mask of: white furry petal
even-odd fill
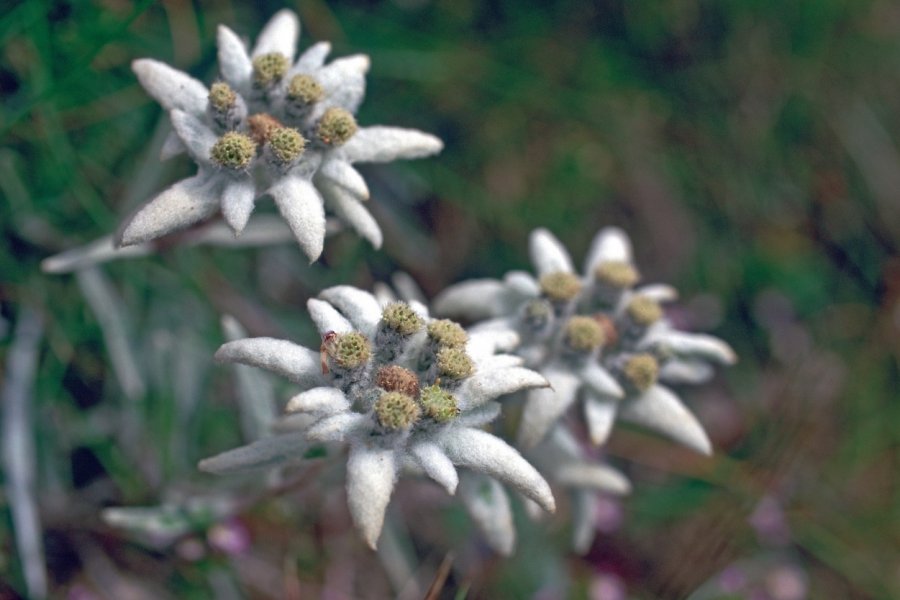
[[[437,444],[430,442],[422,442],[411,445],[410,453],[428,476],[443,487],[451,496],[455,493],[459,480],[458,474],[454,465]]]
[[[288,79],[292,76],[299,73],[309,73],[322,67],[327,57],[331,50],[331,43],[323,41],[314,44],[308,48],[301,54],[289,75]]]
[[[353,325],[330,304],[327,302],[313,298],[307,301],[308,311],[319,333],[324,336],[327,333],[332,331],[339,334],[349,333],[354,330]]]
[[[350,513],[355,525],[371,548],[375,549],[383,524],[385,512],[393,490],[397,473],[396,459],[393,450],[367,446],[363,444],[356,444],[351,447],[347,465],[347,496]]]
[[[139,59],[132,62],[132,68],[142,86],[147,92],[151,96],[168,111],[175,109],[183,110],[194,115],[201,115],[206,111],[208,90],[200,81],[159,61],[151,59]]]
[[[660,369],[659,376],[660,381],[672,384],[701,384],[710,380],[713,376],[715,372],[714,368],[707,363],[696,360],[686,360],[676,359],[665,362]]]
[[[353,195],[356,200],[368,200],[370,195],[368,187],[362,175],[350,164],[342,160],[325,160],[321,165],[319,170],[315,176],[325,178],[331,183],[339,187]]]
[[[610,398],[591,394],[589,394],[584,401],[584,414],[590,438],[593,444],[598,446],[605,444],[611,432],[616,416],[618,402]]]
[[[202,471],[217,474],[235,473],[274,466],[283,463],[285,459],[301,459],[307,446],[302,434],[292,433],[264,438],[245,446],[238,447],[201,461],[197,467]]]
[[[223,217],[236,235],[240,235],[244,229],[254,208],[256,189],[252,176],[233,178],[224,188],[222,195],[221,205]]]
[[[494,401],[490,401],[474,409],[464,412],[457,417],[455,422],[458,426],[465,427],[472,427],[476,428],[481,427],[493,421],[500,415],[501,409],[501,403]]]
[[[219,198],[215,192],[216,186],[204,173],[177,182],[144,205],[127,220],[116,235],[115,244],[119,247],[143,243],[199,222],[215,213],[219,207]]]
[[[586,257],[585,264],[585,272],[589,277],[598,264],[605,262],[620,262],[633,263],[631,243],[627,235],[623,230],[613,227],[608,227],[601,230],[594,238]]]
[[[325,289],[318,296],[333,305],[353,324],[355,328],[368,337],[374,337],[377,325],[381,318],[382,310],[376,299],[369,293],[354,287],[345,285],[341,285]]]
[[[480,370],[463,382],[455,394],[458,400],[460,409],[464,411],[473,409],[500,396],[531,388],[546,388],[551,384],[538,372],[520,367],[513,367],[500,370]]]
[[[592,390],[599,394],[619,398],[624,397],[624,392],[621,386],[611,374],[604,368],[595,362],[591,361],[579,370],[579,374],[586,385]]]
[[[642,349],[654,346],[658,346],[680,357],[697,358],[702,358],[728,365],[736,363],[737,355],[727,343],[711,335],[681,332],[670,328],[661,328],[650,332],[638,345]]]
[[[515,530],[509,497],[498,482],[491,478],[468,473],[463,476],[459,487],[460,497],[470,517],[478,527],[488,544],[494,551],[503,556],[508,556],[512,554],[515,543]]]
[[[275,14],[264,27],[259,36],[251,54],[254,58],[260,55],[277,52],[287,57],[289,62],[293,62],[300,31],[300,25],[299,20],[293,11],[283,9]]]
[[[186,148],[178,135],[175,131],[170,131],[167,136],[160,151],[160,160],[165,161],[187,151]]]
[[[314,76],[325,92],[325,97],[322,102],[323,108],[337,106],[345,109],[352,113],[356,112],[364,98],[366,81],[365,77],[370,65],[370,59],[364,55],[355,55],[335,60],[318,70]]]
[[[291,176],[280,179],[267,191],[273,198],[279,210],[289,225],[302,250],[312,262],[318,259],[323,251],[326,226],[324,211],[323,200],[311,182],[301,178]]]
[[[548,484],[532,465],[525,460],[517,451],[502,440],[484,431],[460,427],[453,427],[444,432],[439,441],[448,457],[457,465],[471,469],[502,481],[539,504],[548,512],[555,512],[555,502]]]
[[[485,329],[469,332],[469,339],[466,345],[466,351],[476,362],[482,358],[493,355],[498,352],[509,351],[518,346],[520,339],[518,333],[513,330],[511,321],[504,320],[497,329]]]
[[[320,182],[319,187],[333,212],[343,221],[349,225],[362,237],[368,241],[376,249],[380,248],[383,240],[381,229],[375,220],[361,202],[344,188],[336,185],[328,179]]]
[[[475,320],[479,320],[495,316],[500,312],[503,306],[502,300],[506,292],[506,288],[502,282],[494,279],[476,279],[455,284],[445,289],[436,296],[433,303],[435,314],[443,315],[454,318],[463,318]]]
[[[429,156],[440,152],[443,147],[441,140],[432,135],[416,130],[385,126],[361,127],[340,150],[343,157],[349,162],[389,162],[399,159],[413,159]]]
[[[573,273],[572,262],[568,252],[555,236],[544,228],[538,228],[529,235],[529,251],[531,260],[539,277],[550,273],[559,272]]]
[[[196,116],[190,113],[176,109],[171,111],[170,117],[173,127],[190,155],[199,164],[212,167],[211,151],[217,140],[215,133]]]
[[[306,391],[291,398],[285,407],[285,411],[289,413],[298,412],[306,412],[324,415],[330,415],[339,413],[350,409],[350,403],[342,391],[332,387],[317,387]]]
[[[339,442],[347,439],[371,424],[372,416],[353,412],[344,412],[327,417],[317,422],[306,430],[307,440],[318,442]]]
[[[624,495],[630,493],[631,485],[627,478],[618,471],[606,465],[577,462],[572,462],[559,467],[554,476],[555,480],[564,486],[585,488],[616,495]]]
[[[219,25],[217,32],[218,62],[221,75],[228,84],[239,91],[244,92],[248,91],[251,85],[252,69],[252,62],[242,41],[232,30],[223,25]]]
[[[311,350],[288,341],[265,337],[256,337],[224,343],[215,354],[215,360],[222,362],[232,362],[254,366],[268,370],[283,376],[304,387],[311,388],[328,384],[321,373],[320,352]]]
[[[553,369],[544,373],[551,387],[530,390],[523,412],[518,437],[519,445],[525,448],[530,448],[538,444],[545,436],[552,426],[566,411],[575,399],[578,390],[580,386],[580,379],[565,370]]]
[[[712,455],[712,445],[700,423],[684,406],[674,393],[662,386],[655,385],[637,397],[623,402],[618,410],[621,419],[652,429],[704,455]]]

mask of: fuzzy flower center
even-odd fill
[[[210,104],[217,112],[226,112],[235,105],[237,95],[227,83],[223,82],[215,82],[210,88],[208,99]]]
[[[299,131],[293,128],[287,127],[277,127],[271,131],[268,137],[268,145],[273,154],[278,161],[283,164],[291,163],[298,159],[304,151],[306,141]]]
[[[250,129],[250,136],[260,145],[266,143],[275,131],[283,126],[277,119],[266,113],[258,113],[248,117],[247,121]]]
[[[428,324],[427,331],[428,337],[439,346],[446,347],[460,348],[464,346],[469,339],[464,329],[454,321],[446,319],[432,321]]]
[[[455,397],[449,392],[436,385],[432,385],[422,389],[420,399],[423,411],[426,417],[430,418],[439,423],[445,423],[453,419],[459,415],[460,411]]]
[[[420,330],[424,323],[423,319],[405,302],[395,302],[386,306],[382,314],[382,319],[388,327],[403,336],[408,336]]]
[[[350,139],[356,132],[358,128],[356,121],[352,114],[343,108],[333,107],[327,110],[322,117],[319,122],[317,130],[317,137],[325,144],[331,146],[338,146],[342,145]]]
[[[379,424],[386,429],[393,430],[401,430],[410,428],[419,418],[421,414],[421,409],[414,399],[409,395],[399,392],[384,392],[374,404],[374,412]]]
[[[371,347],[368,339],[360,333],[356,332],[352,332],[335,336],[325,347],[327,354],[341,367],[347,369],[352,369],[357,368],[367,363],[371,355]]]
[[[575,298],[581,290],[582,284],[578,276],[572,273],[561,271],[544,274],[539,281],[541,292],[549,299],[556,302],[566,302]]]
[[[635,324],[643,326],[648,326],[659,320],[663,316],[663,312],[658,302],[647,296],[642,296],[638,295],[629,302],[626,310],[629,317]]]
[[[644,353],[635,355],[628,359],[624,366],[623,373],[628,382],[641,392],[645,391],[655,384],[658,378],[659,370],[659,364],[655,357],[649,354]]]
[[[553,310],[550,303],[543,299],[531,299],[525,306],[522,312],[522,317],[526,324],[532,327],[537,328],[543,327],[553,315]]]
[[[255,141],[246,135],[235,132],[227,132],[215,142],[211,150],[211,159],[220,166],[236,170],[246,169],[255,156],[257,145]]]
[[[290,81],[287,88],[287,95],[288,99],[298,104],[306,106],[313,104],[321,100],[324,96],[324,89],[312,76],[300,74],[293,77]]]
[[[616,288],[623,289],[632,287],[638,282],[640,278],[639,274],[633,265],[625,261],[606,261],[598,264],[594,270],[594,276],[597,281],[604,283]]]
[[[605,334],[602,326],[598,321],[591,317],[587,316],[572,316],[565,325],[565,339],[568,346],[578,352],[589,352],[601,346],[605,341]]]
[[[419,383],[417,375],[408,369],[395,365],[389,365],[379,369],[376,378],[376,384],[383,389],[390,392],[399,392],[407,395],[411,397],[416,397],[419,393]]]
[[[437,352],[436,360],[438,369],[441,376],[456,380],[465,378],[472,374],[474,370],[474,365],[471,359],[462,348],[444,347]]]
[[[282,54],[277,52],[259,55],[252,62],[254,82],[261,88],[269,88],[282,79],[289,67],[289,62],[287,57]]]

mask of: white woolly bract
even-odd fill
[[[540,374],[532,370],[519,367],[500,369],[480,370],[463,382],[456,394],[460,409],[464,411],[470,410],[498,397],[526,389],[550,386],[547,380]]]
[[[361,127],[357,132],[340,150],[340,155],[349,162],[389,162],[400,159],[412,159],[426,157],[440,152],[443,147],[443,142],[435,136],[416,130],[385,126]]]
[[[433,302],[434,313],[454,318],[463,318],[480,320],[496,316],[502,312],[502,299],[506,292],[505,284],[494,279],[476,279],[462,282],[448,287],[437,295]]]
[[[212,457],[201,460],[197,467],[202,471],[217,474],[233,473],[275,466],[292,459],[301,459],[307,447],[303,434],[299,433],[290,433],[261,439],[248,445],[232,449]]]
[[[546,229],[539,228],[531,232],[529,239],[529,251],[530,257],[539,277],[548,274],[556,272],[563,272],[572,273],[574,269],[568,252],[555,236]]]
[[[354,326],[358,330],[370,339],[374,337],[375,331],[382,314],[382,308],[371,294],[351,286],[342,285],[328,288],[320,292],[319,297],[335,306]]]
[[[327,415],[336,414],[350,409],[350,404],[343,392],[338,389],[330,387],[317,387],[292,397],[288,402],[284,410],[289,413],[298,412],[306,412]]]
[[[593,277],[593,270],[600,264],[606,262],[624,262],[629,264],[633,262],[631,243],[626,233],[619,228],[608,227],[601,230],[593,239],[585,260],[585,275]]]
[[[320,182],[319,186],[330,209],[334,212],[336,216],[349,225],[363,238],[370,242],[375,249],[379,249],[383,241],[383,236],[380,227],[370,213],[363,205],[358,197],[354,197],[347,189],[335,184],[330,180]]]
[[[581,462],[572,462],[567,464],[560,466],[554,475],[554,479],[559,483],[566,486],[585,488],[618,495],[628,494],[631,490],[631,485],[627,478],[616,470],[606,465]]]
[[[663,386],[655,385],[635,398],[624,401],[619,408],[620,418],[648,428],[664,435],[704,455],[712,455],[712,445],[701,425],[697,420],[683,405],[675,394]]]
[[[222,362],[234,362],[259,367],[281,375],[307,388],[325,385],[326,381],[321,372],[320,353],[287,341],[264,337],[258,337],[229,342],[221,346],[214,356],[216,360]]]
[[[286,9],[279,11],[269,20],[260,33],[250,56],[254,57],[270,53],[280,53],[286,57],[292,63],[300,30],[300,23],[295,13]]]
[[[470,517],[476,524],[484,536],[489,546],[500,555],[507,556],[512,554],[515,543],[515,530],[510,502],[508,496],[498,482],[490,478],[469,473],[465,473],[461,479],[459,490],[459,495]]]
[[[575,399],[577,393],[580,386],[580,380],[574,375],[564,370],[558,369],[548,369],[543,373],[550,384],[550,388],[533,389],[528,392],[528,398],[524,407],[518,437],[519,445],[525,448],[533,447],[541,441],[559,417],[565,412]]]
[[[350,193],[357,200],[367,200],[369,197],[369,189],[364,179],[360,173],[347,162],[340,160],[324,160],[316,177],[326,178],[329,183],[336,185]]]
[[[340,334],[348,333],[354,330],[354,326],[330,304],[322,300],[312,298],[307,301],[307,309],[320,335],[324,335],[329,332],[334,332]]]
[[[438,445],[432,442],[425,441],[412,444],[408,452],[428,476],[443,487],[451,496],[455,493],[459,480],[455,466]]]
[[[601,445],[605,444],[610,434],[616,417],[617,407],[617,401],[608,397],[598,396],[594,394],[587,394],[585,399],[583,408],[586,423],[588,427],[588,432],[592,443],[596,445]]]
[[[132,62],[132,68],[143,88],[161,105],[168,111],[178,109],[196,115],[202,114],[206,110],[208,89],[201,82],[180,71],[175,69],[164,63],[151,59],[138,59]]]
[[[318,259],[323,250],[325,233],[325,220],[323,200],[311,182],[297,176],[289,176],[280,179],[266,192],[272,196],[280,212],[289,225],[302,250],[312,262]]]
[[[249,177],[242,177],[226,184],[222,193],[221,208],[224,219],[236,235],[240,235],[243,231],[253,210],[255,201],[255,186],[253,180]]]
[[[385,511],[392,493],[397,473],[397,466],[394,450],[369,446],[363,443],[351,445],[347,466],[347,480],[346,484],[348,505],[353,522],[371,548],[375,549],[383,524]]]

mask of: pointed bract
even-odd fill
[[[533,231],[529,238],[529,249],[530,257],[539,277],[549,274],[559,272],[573,273],[572,261],[567,251],[555,236],[545,229],[540,228]]]
[[[250,89],[253,66],[245,46],[239,37],[227,26],[219,25],[217,33],[218,60],[220,73],[223,79],[234,88],[238,89],[242,93],[247,93]]]
[[[268,192],[273,198],[280,212],[288,223],[300,246],[311,262],[318,259],[323,250],[325,233],[325,218],[322,198],[311,182],[297,177],[288,177],[278,181]]]
[[[284,463],[285,459],[301,459],[307,446],[302,434],[296,433],[278,435],[262,439],[245,446],[239,447],[200,461],[198,468],[202,471],[217,474],[227,474],[265,468]]]
[[[392,493],[397,473],[397,466],[393,450],[368,446],[364,444],[354,444],[350,450],[347,466],[347,498],[351,516],[355,525],[369,546],[374,550],[382,529],[385,511]]]
[[[524,409],[519,430],[518,443],[525,448],[530,448],[538,444],[544,437],[559,417],[564,414],[570,405],[574,402],[580,383],[577,377],[563,370],[554,369],[543,372],[552,387],[530,390]]]
[[[382,315],[382,309],[372,295],[351,286],[342,285],[328,288],[320,292],[319,296],[333,305],[353,324],[355,328],[368,337],[373,337],[378,323]]]
[[[515,544],[515,530],[510,502],[508,496],[500,485],[493,479],[469,473],[464,476],[459,487],[459,495],[468,513],[484,536],[488,544],[494,551],[503,556],[508,556],[512,554]]]
[[[353,325],[330,304],[324,301],[312,298],[307,301],[307,307],[311,317],[320,335],[324,336],[328,332],[334,332],[340,334],[348,333],[354,330]]]
[[[619,409],[620,418],[651,429],[668,437],[704,455],[712,455],[712,445],[701,425],[697,420],[683,405],[676,395],[663,386],[655,385],[636,398],[623,402]]]
[[[316,387],[293,397],[289,400],[285,408],[287,413],[306,412],[324,415],[331,415],[346,411],[350,408],[350,404],[343,392],[333,387]]]
[[[460,409],[464,411],[473,409],[499,397],[526,389],[545,387],[550,385],[544,377],[535,371],[519,367],[515,367],[499,370],[479,371],[462,383],[457,393]]]
[[[263,28],[258,37],[250,57],[273,53],[279,53],[285,56],[289,62],[293,62],[300,31],[300,24],[295,12],[285,9],[276,13]]]
[[[451,461],[444,453],[439,446],[431,442],[414,443],[410,448],[410,453],[428,476],[443,487],[451,495],[455,494],[459,479],[456,469]]]
[[[236,235],[240,235],[243,231],[253,210],[255,201],[255,186],[253,180],[248,177],[236,178],[224,187],[221,202],[222,215]]]
[[[186,74],[173,68],[166,64],[152,59],[138,59],[132,62],[132,68],[143,88],[161,105],[168,111],[175,109],[182,110],[194,115],[201,115],[206,110],[208,90],[202,83]]]
[[[264,337],[258,337],[229,342],[221,346],[214,356],[216,360],[222,362],[233,362],[250,365],[265,369],[283,376],[307,388],[325,385],[326,381],[321,374],[320,357],[319,353],[287,341]]]
[[[444,146],[441,140],[432,135],[416,130],[385,126],[361,127],[356,133],[340,150],[341,156],[350,163],[358,162],[371,163],[389,162],[400,159],[412,159],[426,157],[440,152]]]

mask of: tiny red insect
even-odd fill
[[[320,357],[322,373],[324,375],[328,374],[329,371],[327,363],[328,351],[328,345],[337,337],[337,333],[333,331],[327,331],[322,337],[322,342],[320,346]]]

